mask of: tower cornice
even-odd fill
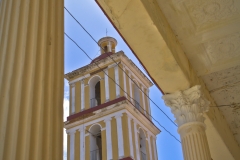
[[[99,69],[100,66],[103,70],[104,69],[109,65],[112,63],[114,63],[113,60],[115,61],[119,61],[120,60],[127,68],[131,70],[135,75],[140,75],[140,77],[138,76],[137,77],[143,81],[145,86],[148,87],[152,86],[153,84],[143,72],[133,63],[131,59],[130,59],[125,55],[123,51],[119,51],[119,52],[112,54],[111,53],[111,58],[108,56],[104,58],[89,64],[73,71],[68,73],[64,76],[67,80],[71,82],[71,81],[80,76],[81,77],[92,72]]]

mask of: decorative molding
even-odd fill
[[[112,120],[112,117],[106,117],[104,120],[105,123]]]
[[[96,64],[94,63],[90,63],[90,64],[73,71],[66,74],[65,75],[64,77],[68,80],[70,80],[80,75],[84,75],[85,73],[89,73],[93,70],[99,69],[97,68],[100,67],[103,69],[107,64],[112,63],[113,59],[116,61],[121,60],[126,66],[127,67],[131,67],[132,70],[134,70],[134,73],[139,73],[137,74],[141,75],[141,80],[148,86],[152,86],[153,84],[145,75],[129,58],[125,55],[123,51],[120,51],[111,55],[111,59],[109,56],[96,62]],[[115,63],[113,64],[108,66],[108,68],[114,67],[116,65]],[[89,74],[85,74],[87,75]],[[75,81],[74,79],[73,81]],[[90,77],[90,74],[89,75]]]
[[[203,113],[208,111],[210,102],[205,98],[201,90],[200,89],[200,84],[189,89],[183,91],[179,91],[172,94],[168,94],[163,96],[162,98],[164,99],[166,105],[169,106],[176,119],[175,121],[178,125],[179,127],[184,124],[191,122],[200,122],[204,123],[205,118],[203,117]]]
[[[204,46],[208,55],[210,59],[213,64],[217,62],[222,60],[226,61],[226,59],[232,59],[240,56],[240,32],[236,32],[238,33],[235,33],[226,37],[217,39],[216,40],[212,40],[205,43]]]
[[[108,69],[112,68],[116,66],[118,66],[119,63],[115,64],[117,63],[114,63],[110,65],[109,64]]]
[[[123,113],[117,113],[119,114],[115,115],[116,120],[117,118],[121,118],[123,115]]]
[[[188,0],[190,1],[185,1],[184,3],[195,25],[200,26],[212,23],[229,18],[239,13],[239,11],[237,7],[236,8],[235,0]]]
[[[71,81],[69,81],[69,84],[72,84],[78,81],[82,81],[86,78],[90,77],[90,74],[86,74],[86,75],[80,77]]]
[[[79,129],[82,124],[84,123],[85,126],[91,125],[91,124],[100,122],[101,121],[105,121],[109,118],[111,118],[120,113],[126,113],[128,116],[139,124],[143,124],[139,126],[143,127],[142,128],[154,137],[158,134],[159,134],[160,130],[155,126],[153,122],[148,119],[142,114],[140,115],[139,119],[136,118],[134,113],[134,109],[135,107],[128,101],[121,101],[124,102],[128,106],[128,110],[122,105],[121,104],[122,108],[120,111],[119,109],[113,110],[116,112],[112,113],[112,110],[109,110],[105,112],[100,117],[97,115],[89,117],[85,119],[70,123],[67,120],[65,123],[64,128],[66,128],[68,130],[75,130]],[[115,109],[116,107],[112,108]]]

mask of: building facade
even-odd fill
[[[118,43],[114,38],[108,37],[104,37],[98,41],[101,51],[101,55],[96,58],[89,64],[76,70],[66,74],[65,77],[69,82],[70,88],[70,104],[69,111],[70,115],[65,123],[66,131],[68,135],[68,160],[116,160],[120,159],[125,160],[157,160],[156,139],[156,135],[161,132],[153,123],[151,117],[151,111],[148,98],[149,88],[153,85],[149,80],[137,67],[122,51],[115,53],[115,47]]]

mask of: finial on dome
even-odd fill
[[[117,40],[115,38],[111,37],[107,37],[109,36],[101,38],[98,42],[98,46],[99,45],[101,50],[101,54],[103,54],[107,52],[110,52],[115,53],[115,48],[117,44]]]

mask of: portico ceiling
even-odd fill
[[[239,150],[240,142],[240,45],[240,0],[117,0],[113,1],[109,0],[96,0],[100,6],[139,59],[156,83],[161,88],[164,93],[172,93],[179,90],[184,90],[197,84],[201,84],[205,94],[211,102],[212,107],[207,114],[207,121],[208,125],[207,130],[208,137],[213,137],[209,141],[213,159],[222,159],[224,155],[231,154],[227,159],[240,159],[240,154]],[[222,145],[224,147],[220,147],[220,140]],[[222,106],[217,109],[216,106]],[[224,152],[222,150],[225,146]]]
[[[161,0],[157,0],[159,6],[166,17],[189,60],[197,75],[203,79],[211,95],[215,101],[226,118],[235,137],[240,145],[240,1],[238,0]],[[232,104],[232,106],[222,106],[220,105]]]

